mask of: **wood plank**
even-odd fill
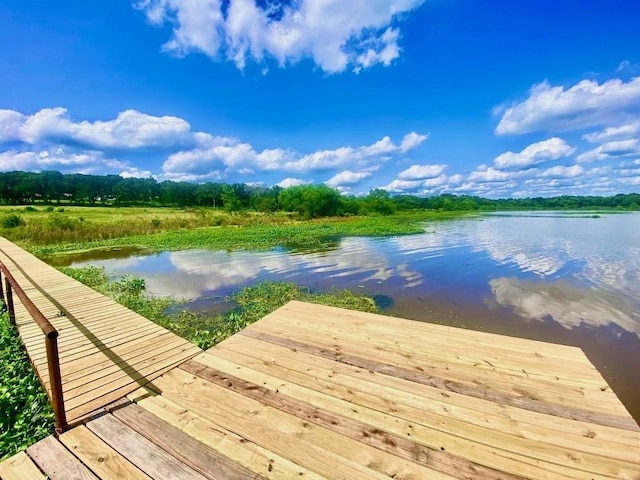
[[[499,338],[499,348],[521,352],[523,347],[543,351],[550,358],[567,362],[575,360],[582,364],[584,356],[580,350],[570,346],[501,335],[449,326],[411,320],[401,318],[342,309],[318,304],[312,304],[294,300],[264,318],[276,322],[288,317],[293,318],[310,314],[316,321],[325,322],[331,319],[339,319],[339,327],[343,322],[367,329],[367,324],[371,324],[378,334],[385,334],[397,331],[411,332],[411,336],[415,338],[430,337],[445,339],[471,348],[481,348],[487,345],[494,345]]]
[[[503,405],[507,405],[565,418],[635,431],[640,431],[640,428],[630,416],[620,416],[580,409],[546,402],[518,392],[513,394],[487,389],[480,385],[471,385],[451,380],[447,377],[436,377],[425,375],[421,372],[400,367],[394,364],[385,363],[358,356],[345,354],[336,354],[335,351],[290,339],[245,329],[237,335],[256,338],[286,347],[294,349],[342,363],[438,388],[446,392],[453,392],[487,400]]]
[[[464,343],[464,336],[459,333],[455,339],[449,338],[445,331],[428,336],[418,336],[410,328],[378,331],[378,323],[370,319],[366,323],[362,321],[349,322],[350,312],[343,314],[347,317],[337,321],[328,319],[318,322],[318,316],[308,312],[303,315],[289,316],[281,315],[277,317],[277,323],[270,321],[268,326],[276,326],[286,331],[293,326],[315,334],[322,333],[325,338],[338,338],[335,333],[339,332],[341,342],[354,338],[359,342],[363,341],[381,351],[387,350],[398,351],[410,357],[422,358],[429,362],[434,361],[474,366],[491,370],[504,371],[513,375],[539,377],[546,379],[555,379],[558,375],[564,382],[575,382],[579,385],[585,384],[594,384],[599,387],[606,383],[580,350],[576,348],[576,354],[580,358],[570,362],[563,361],[563,368],[557,372],[549,373],[549,364],[557,364],[557,359],[547,357],[542,349],[534,349],[535,344],[525,346],[526,340],[522,339],[523,344],[518,352],[498,344],[499,336],[494,335],[493,343],[484,345],[474,345],[469,349]]]
[[[33,445],[28,448],[27,452],[32,459],[48,477],[51,480],[98,480],[94,474],[63,446],[55,437],[49,436]]]
[[[123,366],[129,365],[133,366],[138,365],[143,361],[158,354],[162,354],[184,344],[181,339],[167,338],[161,342],[154,344],[155,351],[144,351],[137,355],[128,356],[120,355],[123,360],[119,362],[114,362],[110,360],[99,362],[79,372],[75,378],[70,379],[68,375],[64,376],[63,393],[69,392],[79,387],[101,379],[114,372],[122,370]]]
[[[0,478],[3,480],[44,480],[46,477],[42,473],[26,454],[25,452],[19,452],[0,463]]]
[[[120,454],[90,431],[83,424],[64,433],[60,437],[60,441],[77,457],[103,480],[147,480],[150,478]]]
[[[204,445],[175,427],[163,421],[138,405],[131,405],[115,411],[112,414],[124,424],[133,429],[161,448],[180,460],[207,478],[218,480],[234,480],[240,478],[254,478],[258,480],[266,478],[256,474],[247,468],[238,464],[227,457]]]
[[[560,446],[571,446],[581,451],[602,454],[603,448],[616,458],[627,460],[640,457],[640,433],[569,420],[496,404],[492,402],[451,392],[445,393],[436,388],[334,362],[329,360],[254,339],[235,336],[232,342],[225,341],[206,353],[265,373],[359,404],[363,403],[382,412],[394,409],[392,413],[419,422],[425,412],[461,419],[469,423],[518,436],[524,436]]]
[[[69,423],[99,409],[116,400],[127,395],[142,386],[146,386],[148,382],[153,380],[197,353],[196,352],[186,356],[186,358],[179,358],[173,363],[164,367],[148,373],[142,378],[136,380],[132,378],[131,382],[107,392],[103,392],[110,387],[98,388],[96,394],[92,399],[89,395],[89,401],[72,408],[66,406],[67,418]]]
[[[179,429],[203,444],[229,458],[233,461],[249,469],[260,477],[290,480],[300,479],[315,480],[324,480],[325,476],[307,469],[243,437],[225,429],[162,396],[158,396],[141,400],[139,405],[157,417]]]
[[[579,478],[591,479],[594,473],[615,478],[636,472],[629,462],[572,450],[482,427],[478,427],[455,418],[423,413],[416,412],[416,418],[405,419],[397,415],[396,407],[379,411],[360,404],[354,407],[353,399],[348,401],[245,368],[206,353],[179,367],[209,381],[293,414],[297,414],[309,421],[322,424],[346,435],[341,428],[354,432],[356,438],[362,438],[362,432],[372,434],[367,440],[376,441],[379,433],[382,437],[384,445],[376,447],[384,450],[390,444],[394,454],[404,457],[404,452],[397,447],[404,445],[409,456],[416,448],[401,441],[408,437],[426,447],[423,457],[429,466],[436,468],[428,461],[433,460],[445,465],[451,465],[455,471],[465,471],[469,474],[475,473],[483,478],[500,478],[502,472],[513,472],[522,467],[514,462],[536,465],[542,461],[562,467],[548,469],[569,476],[572,471],[579,477],[578,469],[587,473]],[[486,445],[486,451],[475,457],[469,455],[475,445],[469,445],[469,441],[476,445]],[[303,404],[295,399],[304,399]]]
[[[221,426],[309,469],[331,478],[363,479],[368,478],[402,478],[406,477],[442,479],[451,477],[442,473],[402,459],[379,450],[256,401],[183,372],[175,369],[153,382],[163,391],[162,396]]]
[[[410,437],[385,428],[384,421],[370,424],[344,416],[344,412],[334,413],[339,409],[332,409],[324,402],[313,402],[307,392],[289,396],[280,389],[286,386],[280,379],[275,379],[278,388],[269,388],[268,382],[253,383],[195,362],[191,361],[183,364],[180,368],[201,378],[281,410],[302,419],[327,428],[342,435],[396,456],[448,475],[475,476],[488,479],[519,480],[525,478],[491,468],[453,455],[443,449],[436,449],[417,443]],[[353,405],[347,403],[345,407],[353,413]],[[296,398],[305,398],[306,404]],[[211,359],[212,355],[206,354],[207,360]]]
[[[151,384],[148,384],[147,386],[139,388],[133,392],[127,395],[127,399],[132,402],[138,402],[146,398],[157,396],[159,393],[151,389]]]
[[[92,398],[100,395],[98,391],[107,392],[143,378],[148,374],[171,365],[183,361],[193,353],[197,352],[191,344],[186,345],[182,345],[166,350],[159,351],[154,355],[136,362],[122,366],[114,372],[108,374],[100,378],[93,382],[81,385],[65,393],[65,404],[69,410],[85,402],[87,398]]]
[[[202,475],[173,456],[111,415],[104,415],[87,423],[87,428],[99,437],[112,448],[152,478],[160,480],[206,480],[206,477]]]
[[[561,405],[584,406],[590,405],[598,412],[627,416],[628,412],[614,394],[602,388],[608,385],[602,377],[599,384],[585,384],[579,387],[573,387],[549,377],[542,379],[531,378],[528,373],[520,371],[515,375],[511,370],[501,371],[494,367],[499,364],[500,359],[487,363],[481,361],[471,365],[458,361],[447,361],[445,355],[438,359],[439,353],[430,357],[417,353],[406,353],[407,344],[398,342],[390,344],[367,337],[361,337],[358,332],[348,333],[348,326],[326,330],[316,321],[314,325],[299,326],[290,320],[284,325],[262,322],[252,326],[250,330],[292,339],[331,351],[336,355],[352,354],[375,360],[382,356],[386,362],[401,367],[416,369],[429,375],[445,377],[471,385],[477,384],[509,394],[514,394],[514,383],[526,396]],[[457,353],[463,352],[457,347]],[[419,350],[419,345],[413,350]]]

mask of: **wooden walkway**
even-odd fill
[[[5,264],[30,299],[59,332],[59,346],[63,391],[67,420],[70,424],[129,393],[202,351],[185,340],[65,275],[14,244],[0,237],[0,261]],[[17,298],[14,298],[17,327],[28,354],[43,384],[49,393],[49,378],[43,333]]]
[[[312,479],[541,479],[640,479],[640,429],[580,349],[314,305],[294,301],[215,347],[181,364],[58,438],[49,437],[0,465],[1,480],[44,478],[44,473],[51,479]]]

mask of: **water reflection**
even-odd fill
[[[518,315],[526,318],[544,321],[550,319],[559,323],[565,328],[570,329],[581,327],[606,327],[615,326],[632,333],[640,334],[640,323],[628,313],[633,311],[633,307],[618,296],[608,291],[596,290],[588,290],[569,284],[564,281],[544,282],[523,280],[515,278],[498,278],[490,281],[496,299],[499,304],[512,307]]]
[[[219,308],[221,298],[245,286],[264,280],[293,281],[319,291],[346,288],[388,300],[386,312],[404,317],[581,346],[611,384],[636,418],[640,418],[640,392],[635,385],[640,373],[640,214],[610,215],[592,219],[585,215],[529,214],[525,216],[502,215],[427,224],[425,234],[380,239],[347,238],[337,242],[335,248],[311,252],[290,252],[279,250],[257,253],[192,250],[135,257],[73,261],[73,265],[102,265],[114,277],[129,274],[144,277],[150,293],[189,299],[191,308],[209,312]]]

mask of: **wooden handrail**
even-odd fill
[[[23,305],[40,328],[45,336],[45,341],[49,376],[50,392],[50,399],[54,411],[56,432],[60,433],[68,427],[67,423],[63,396],[58,347],[57,341],[59,333],[28,297],[5,265],[0,261],[0,271],[5,277],[4,291],[0,280],[0,297],[5,301],[10,320],[15,326],[15,312],[13,300],[13,290]]]

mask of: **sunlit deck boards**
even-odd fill
[[[148,385],[153,390],[139,389],[105,413],[61,435],[60,439],[49,438],[13,460],[18,469],[38,467],[52,479],[61,478],[60,469],[92,471],[90,478],[164,478],[411,479],[640,479],[640,429],[579,349],[301,303],[292,302],[229,339],[169,371]],[[0,476],[5,480],[11,466],[0,464]]]
[[[0,238],[0,259],[10,270],[27,295],[59,332],[59,345],[63,390],[67,420],[71,422],[120,398],[199,352],[198,348],[172,333],[65,275],[5,239]],[[29,356],[46,388],[50,388],[43,333],[14,295],[17,326]]]

